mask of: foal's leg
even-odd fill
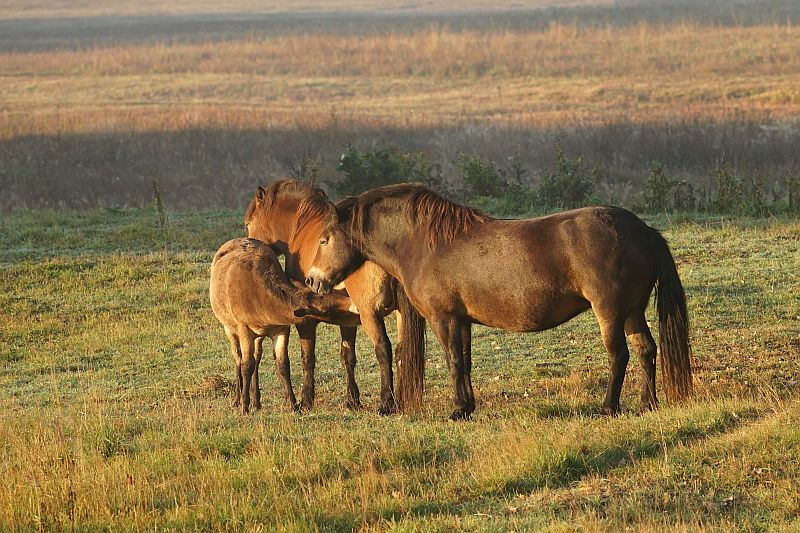
[[[629,353],[625,337],[624,320],[614,317],[610,317],[599,311],[597,307],[592,305],[599,322],[603,342],[608,353],[611,373],[602,410],[602,414],[617,415],[620,409],[620,397],[626,369],[629,358]]]
[[[449,366],[454,392],[454,403],[455,409],[449,418],[453,420],[467,419],[474,411],[475,407],[471,384],[468,379],[467,364],[465,360],[464,340],[470,340],[469,333],[464,331],[464,323],[448,316],[442,319],[430,319],[430,325],[440,342],[449,360]],[[471,368],[471,355],[469,365]]]
[[[357,329],[356,327],[340,326],[341,338],[341,346],[340,357],[346,373],[348,385],[348,397],[345,403],[346,407],[350,409],[361,409],[360,396],[360,392],[356,383],[354,374],[356,363],[356,353],[355,348]]]
[[[643,312],[634,312],[625,322],[625,331],[639,358],[642,368],[642,378],[641,407],[642,411],[651,410],[657,408],[656,387],[656,344],[648,326]]]
[[[300,408],[304,410],[311,409],[313,405],[315,396],[315,350],[317,321],[309,320],[301,324],[295,326],[300,338],[302,365],[303,363],[303,382],[301,394],[301,401]]]
[[[286,401],[290,409],[297,410],[297,401],[291,384],[290,367],[288,352],[288,342],[290,330],[288,326],[272,334],[273,347],[278,375],[283,386]]]
[[[225,334],[229,341],[232,357],[236,366],[236,378],[234,384],[234,397],[232,403],[233,407],[238,407],[241,405],[240,400],[242,381],[242,371],[241,373],[242,355],[240,349],[239,340],[235,333],[226,327],[225,328]]]
[[[381,376],[381,381],[379,413],[384,415],[393,413],[397,411],[397,406],[394,394],[393,387],[392,348],[391,343],[386,332],[384,320],[371,310],[367,310],[361,313],[361,321],[365,332],[374,344],[376,356],[380,366]]]
[[[254,409],[258,410],[262,408],[259,377],[259,370],[263,352],[263,344],[264,336],[258,336],[254,342],[254,349],[255,368],[252,381],[251,379],[251,396],[253,400],[253,405]]]
[[[241,390],[241,411],[243,415],[249,413],[251,397],[250,398],[252,376],[256,368],[255,357],[255,343],[256,335],[249,329],[243,327],[239,329],[239,340],[242,357],[241,370],[242,379]]]

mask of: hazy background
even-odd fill
[[[306,159],[316,160],[323,185],[343,178],[335,166],[349,142],[366,151],[394,145],[404,150],[419,151],[440,166],[451,190],[457,190],[462,178],[456,160],[465,153],[500,165],[518,153],[526,169],[525,181],[532,188],[555,163],[559,141],[568,155],[597,170],[599,200],[636,207],[643,203],[643,184],[654,162],[662,163],[672,176],[696,184],[697,195],[714,195],[710,175],[723,157],[735,171],[757,173],[768,201],[785,202],[799,169],[800,123],[800,3],[793,1],[609,1],[457,2],[401,2],[388,9],[379,1],[283,2],[148,2],[87,0],[79,2],[3,2],[0,18],[0,209],[117,207],[145,205],[153,200],[152,181],[159,182],[167,208],[221,207],[240,208],[257,185],[291,173]]]

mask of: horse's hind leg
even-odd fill
[[[430,325],[440,342],[449,360],[449,366],[454,393],[454,410],[450,417],[451,420],[459,420],[468,418],[475,411],[475,404],[470,377],[471,363],[471,329],[464,329],[470,325],[450,317],[445,317],[439,320],[433,319],[429,320]]]
[[[239,407],[241,405],[240,400],[242,381],[241,365],[242,361],[242,355],[240,349],[239,340],[235,333],[226,327],[225,328],[225,334],[229,341],[232,357],[236,366],[236,378],[234,384],[234,393],[232,405],[235,407]]]
[[[288,351],[289,327],[287,326],[271,336],[273,343],[273,347],[278,375],[283,385],[286,401],[290,409],[297,410],[297,401],[292,387],[290,373],[290,365]]]
[[[620,411],[620,399],[621,391],[629,358],[629,353],[625,337],[624,320],[614,317],[609,317],[598,311],[598,307],[592,306],[599,321],[602,338],[609,357],[610,369],[610,377],[602,410],[602,414],[615,415]]]
[[[348,385],[348,397],[345,404],[349,409],[361,409],[360,396],[360,392],[356,382],[354,374],[356,363],[356,355],[355,346],[357,331],[357,327],[340,326],[341,336],[341,346],[340,357],[346,373]]]
[[[263,352],[262,348],[264,336],[258,336],[254,341],[254,350],[255,368],[251,382],[251,387],[250,391],[254,409],[258,410],[262,408],[259,375],[259,370]]]
[[[255,345],[256,335],[249,329],[242,327],[238,333],[240,348],[242,356],[241,365],[241,411],[243,415],[249,413],[251,398],[251,384],[254,373],[256,369],[255,354]]]
[[[625,323],[625,332],[639,358],[642,368],[642,378],[641,407],[642,411],[651,410],[657,408],[656,387],[656,344],[648,326],[643,312],[637,312],[628,317]]]
[[[302,365],[303,363],[303,382],[301,394],[301,401],[300,408],[304,410],[311,409],[313,406],[315,395],[315,350],[317,321],[309,321],[295,326],[300,338]]]

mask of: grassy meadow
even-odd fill
[[[345,530],[444,531],[666,531],[800,531],[800,222],[795,215],[800,192],[800,5],[794,0],[624,0],[537,0],[517,2],[401,2],[390,8],[376,0],[211,2],[12,0],[0,4],[0,426],[0,531],[341,531]],[[696,393],[692,402],[638,415],[639,366],[633,357],[623,390],[623,414],[615,419],[598,416],[608,376],[607,359],[591,312],[550,331],[522,336],[476,326],[473,331],[477,412],[471,421],[452,424],[449,377],[439,344],[429,335],[425,405],[419,413],[378,416],[378,367],[369,340],[359,331],[357,377],[365,410],[348,411],[336,327],[319,327],[315,408],[303,415],[287,411],[269,356],[260,368],[264,410],[243,418],[231,407],[228,383],[234,372],[226,340],[208,305],[208,269],[219,244],[243,233],[241,217],[257,186],[312,165],[314,177],[327,187],[344,177],[336,166],[349,144],[368,154],[390,146],[421,153],[440,169],[448,192],[459,199],[468,181],[457,161],[473,155],[498,167],[525,166],[523,187],[538,188],[564,152],[597,179],[596,201],[642,207],[653,163],[703,197],[706,207],[723,204],[714,191],[743,186],[740,176],[759,179],[752,188],[726,192],[744,201],[756,191],[762,219],[702,212],[642,215],[668,237],[688,296]],[[300,382],[299,341],[290,340],[296,392]],[[154,204],[154,182],[166,209],[165,227]]]
[[[624,415],[613,419],[598,416],[608,372],[606,356],[591,313],[548,332],[521,336],[476,326],[474,336],[477,415],[467,423],[446,422],[451,400],[449,380],[439,344],[429,337],[426,404],[422,413],[384,417],[377,415],[378,369],[369,341],[359,333],[357,377],[366,409],[354,413],[342,407],[346,384],[339,360],[335,327],[320,326],[316,408],[304,415],[286,411],[272,362],[266,357],[261,369],[265,409],[246,418],[237,414],[217,376],[233,379],[233,366],[224,336],[207,303],[208,267],[218,243],[241,233],[240,212],[168,213],[167,233],[161,230],[156,209],[18,213],[3,218],[0,238],[0,472],[0,530],[348,530],[519,530],[548,527],[556,530],[795,529],[800,526],[800,437],[799,356],[800,352],[800,226],[796,219],[732,220],[709,217],[654,218],[670,240],[689,299],[697,395],[691,403],[638,416],[638,365],[632,360],[623,393]],[[296,335],[289,344],[299,387],[299,351]]]

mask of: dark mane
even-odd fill
[[[362,240],[367,220],[367,212],[372,204],[381,199],[388,198],[402,198],[405,217],[412,226],[426,225],[426,240],[430,249],[434,249],[441,238],[446,243],[451,242],[454,238],[466,232],[474,225],[493,220],[492,217],[478,210],[462,206],[451,201],[422,185],[416,184],[397,184],[377,188],[366,192],[355,198],[349,197],[342,200],[337,204],[339,209],[350,210],[350,225],[352,234]]]

